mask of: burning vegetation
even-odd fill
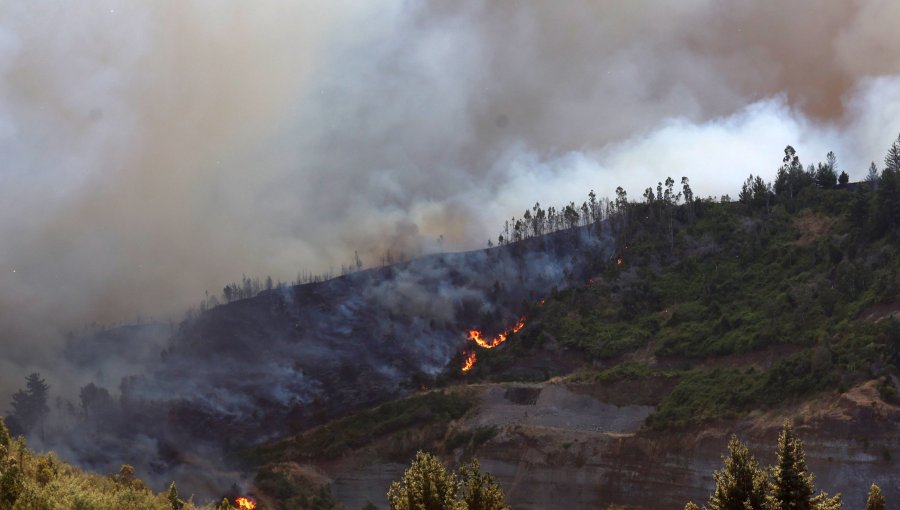
[[[239,510],[254,510],[256,507],[256,503],[252,499],[245,497],[241,496],[241,497],[236,498],[235,503]]]
[[[471,370],[474,366],[477,360],[477,355],[475,351],[472,351],[467,354],[462,368],[462,372],[467,372]]]
[[[510,335],[518,332],[523,329],[526,323],[526,318],[523,316],[518,319],[516,324],[493,337],[488,340],[481,331],[476,329],[469,330],[467,334],[467,339],[472,342],[485,349],[491,349],[500,345],[506,341]],[[477,360],[476,351],[472,351],[467,354],[462,368],[462,372],[468,372],[473,368]]]

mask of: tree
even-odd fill
[[[875,236],[879,236],[892,231],[900,227],[900,170],[884,169],[879,180],[878,190],[875,194],[873,219]]]
[[[805,172],[793,146],[787,145],[784,151],[783,164],[779,169],[774,186],[775,195],[792,201],[803,188],[814,183],[815,170],[813,168],[811,172]]]
[[[807,469],[802,442],[795,435],[789,422],[785,421],[783,428],[779,436],[776,452],[777,458],[776,464],[771,468],[771,476],[769,484],[770,493],[766,500],[770,510],[828,510],[840,508],[840,494],[830,499],[824,492],[814,497],[814,477]]]
[[[836,186],[838,178],[833,168],[828,164],[822,164],[820,163],[816,169],[815,180],[817,186],[824,189],[830,189]],[[833,155],[833,153],[829,153],[829,155]]]
[[[167,499],[171,506],[172,510],[182,510],[185,504],[185,502],[179,498],[175,482],[173,480],[169,487],[167,495]]]
[[[114,405],[113,399],[105,388],[96,386],[92,381],[80,389],[79,395],[83,416],[88,419],[101,417],[110,414]]]
[[[866,179],[866,181],[869,185],[870,191],[876,191],[878,186],[879,180],[879,175],[877,167],[873,161],[870,165]]]
[[[463,487],[463,500],[468,510],[509,510],[509,506],[506,504],[503,492],[499,485],[491,475],[486,473],[482,474],[477,460],[473,459],[471,464],[463,466],[460,471]]]
[[[841,171],[841,172],[838,178],[838,183],[840,187],[844,187],[848,184],[849,180],[849,176],[845,171]]]
[[[457,496],[460,486],[457,476],[453,472],[448,472],[440,460],[433,455],[419,451],[412,463],[399,482],[392,482],[387,495],[391,510],[465,510],[465,504],[457,500]]]
[[[778,445],[776,449],[777,463],[772,469],[770,507],[774,510],[812,510],[811,500],[813,495],[813,477],[807,471],[802,444],[794,435],[793,429],[786,420],[779,436]]]
[[[868,494],[866,506],[866,510],[885,510],[886,506],[886,502],[881,490],[877,485],[873,483]]]
[[[900,171],[900,134],[898,137],[892,144],[889,149],[884,161],[885,163],[885,168],[894,171]]]
[[[35,426],[40,425],[43,429],[43,422],[46,415],[49,411],[47,404],[47,396],[49,387],[38,373],[33,373],[26,377],[26,390],[18,390],[12,397],[12,401],[13,415],[18,422],[25,429],[26,433],[31,431]]]
[[[714,472],[715,489],[710,498],[708,507],[712,510],[764,510],[766,501],[767,477],[747,448],[736,436],[732,436],[728,444],[728,454],[723,459],[724,466],[722,470]]]
[[[690,500],[685,506],[684,510],[701,510],[700,506],[691,501]]]

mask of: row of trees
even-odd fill
[[[795,149],[788,145],[784,152],[783,164],[779,169],[774,183],[767,182],[760,176],[750,175],[743,184],[738,199],[751,210],[767,210],[776,203],[792,208],[803,207],[809,202],[803,197],[809,197],[812,190],[836,188],[850,189],[848,174],[836,175],[836,158],[833,152],[828,153],[825,163],[821,163],[815,168],[811,165],[804,171]],[[880,172],[873,161],[864,182],[854,185],[856,193],[853,219],[867,231],[870,237],[877,238],[900,229],[900,135],[897,140],[893,142],[885,158],[885,166]]]
[[[549,207],[545,210],[538,201],[531,209],[526,209],[520,219],[515,216],[505,222],[502,230],[497,239],[497,245],[504,245],[551,233],[556,231],[594,224],[615,213],[620,202],[611,202],[607,199],[598,199],[596,194],[592,189],[588,195],[588,199],[579,206],[572,202],[560,207]],[[493,246],[493,240],[488,240],[488,247]],[[619,191],[625,192],[619,187]]]
[[[778,439],[776,464],[766,469],[761,468],[746,446],[733,435],[729,442],[727,455],[723,458],[724,468],[714,473],[715,487],[704,510],[837,510],[841,508],[841,494],[830,497],[825,492],[815,493],[814,476],[807,469],[803,444],[796,436],[789,423],[786,421]],[[885,510],[885,500],[878,485],[872,484],[867,499],[867,510]],[[684,510],[701,510],[697,504],[689,501]]]
[[[489,474],[480,472],[480,467],[477,459],[462,467],[458,473],[448,470],[438,458],[431,454],[419,451],[400,481],[393,482],[387,494],[391,510],[509,510],[502,490],[494,478]]]

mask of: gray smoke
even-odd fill
[[[12,393],[29,371],[41,370],[58,394],[75,399],[72,389],[98,377],[96,371],[59,362],[65,332],[92,322],[129,322],[138,317],[175,318],[207,290],[215,294],[241,274],[291,279],[298,270],[326,271],[351,261],[355,250],[370,267],[386,252],[413,254],[479,247],[497,235],[502,220],[540,201],[543,205],[583,200],[589,188],[608,196],[621,184],[634,196],[666,176],[690,176],[697,195],[732,193],[749,172],[773,176],[785,144],[793,144],[807,164],[835,150],[841,168],[858,180],[900,130],[900,38],[891,37],[900,4],[888,0],[868,2],[822,1],[727,3],[712,0],[624,2],[576,0],[571,2],[455,1],[377,3],[345,1],[279,3],[195,0],[121,3],[107,0],[46,4],[15,0],[0,5],[0,341],[0,395]],[[104,378],[128,373],[131,366],[120,367],[104,366]]]

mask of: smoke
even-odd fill
[[[92,321],[130,321],[139,315],[169,317],[243,274],[291,279],[298,270],[326,271],[350,262],[356,250],[367,265],[377,264],[385,252],[412,254],[479,247],[496,236],[503,220],[538,201],[545,205],[583,200],[589,188],[608,196],[620,184],[634,197],[666,176],[690,176],[697,195],[733,194],[748,173],[773,176],[785,144],[794,144],[805,163],[819,161],[832,149],[852,179],[861,179],[870,160],[878,160],[900,128],[900,39],[889,37],[900,11],[897,2],[757,2],[735,5],[710,0],[623,2],[572,1],[567,3],[498,1],[372,2],[131,2],[93,0],[71,5],[10,1],[0,7],[0,333],[4,346],[2,391],[12,390],[27,371],[53,369],[63,332]],[[50,377],[56,388],[78,387],[65,379],[80,377],[60,370]]]

